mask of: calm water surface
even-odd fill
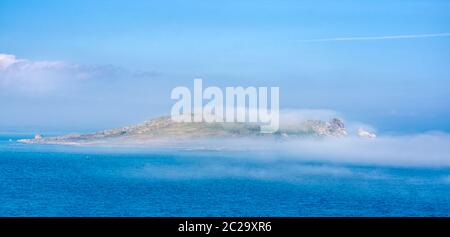
[[[406,168],[324,163],[276,156],[259,158],[262,154],[203,151],[174,151],[166,150],[130,151],[103,148],[97,149],[78,147],[43,145],[26,145],[15,142],[18,136],[0,136],[0,216],[450,216],[450,168]]]

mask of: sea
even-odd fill
[[[204,217],[215,216],[286,216],[290,217],[355,216],[450,216],[450,169],[431,167],[401,167],[346,163],[321,162],[307,157],[300,159],[279,154],[265,154],[252,152],[203,150],[99,148],[76,146],[24,144],[18,143],[17,139],[33,137],[29,135],[1,135],[0,140],[0,216],[8,217],[27,216],[51,217],[80,216],[108,217],[139,216],[151,217],[194,216]]]

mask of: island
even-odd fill
[[[37,134],[33,139],[22,139],[17,141],[22,143],[33,144],[53,144],[76,145],[100,145],[104,144],[115,145],[145,145],[152,146],[171,145],[191,142],[195,140],[207,140],[224,138],[227,139],[248,138],[253,139],[275,139],[279,140],[295,138],[310,137],[344,137],[348,135],[343,120],[338,118],[333,118],[329,121],[315,120],[305,120],[301,122],[293,124],[281,124],[279,130],[274,133],[260,133],[260,125],[254,123],[204,122],[174,122],[169,115],[148,120],[140,124],[121,128],[116,128],[88,134],[70,134],[61,136],[47,137]],[[376,137],[373,134],[359,130],[358,135],[362,137]]]

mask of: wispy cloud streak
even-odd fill
[[[361,41],[382,40],[386,40],[407,39],[427,38],[444,37],[450,36],[450,33],[436,33],[434,34],[423,34],[403,35],[399,35],[381,36],[359,37],[347,37],[327,38],[315,39],[305,40],[301,40],[301,42],[322,42],[343,41]]]

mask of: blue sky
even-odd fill
[[[78,130],[82,128],[95,129],[132,123],[157,115],[170,113],[170,90],[177,85],[191,85],[194,78],[203,78],[205,84],[224,86],[280,86],[281,108],[333,109],[352,119],[372,124],[380,130],[393,131],[420,131],[435,130],[450,131],[448,120],[450,113],[450,36],[420,37],[420,35],[450,33],[450,1],[206,1],[39,1],[1,0],[0,5],[0,53],[35,62],[64,61],[88,74],[95,68],[95,74],[79,83],[74,79],[62,80],[50,90],[35,91],[48,84],[37,85],[42,80],[13,79],[31,87],[26,90],[10,89],[19,83],[4,83],[0,89],[1,109],[0,128],[41,126],[48,129],[53,126]],[[414,36],[419,37],[369,40],[313,41],[319,39],[396,36]],[[27,71],[26,78],[33,78],[37,73]],[[9,72],[8,77],[20,78],[16,75]]]

